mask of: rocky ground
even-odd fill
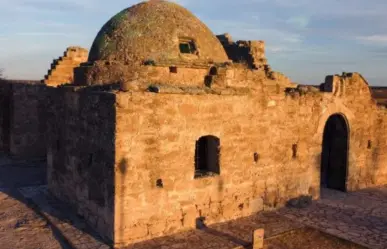
[[[387,188],[382,187],[377,189],[367,190],[346,194],[333,191],[324,191],[322,199],[305,208],[285,208],[276,212],[264,213],[187,232],[143,242],[127,247],[129,249],[185,249],[189,248],[200,249],[234,249],[251,248],[252,240],[252,231],[259,228],[265,228],[265,249],[342,249],[387,248],[387,223],[383,222],[387,219],[387,195]],[[45,164],[41,161],[24,161],[12,160],[0,153],[0,249],[99,249],[105,249],[109,248],[87,225],[81,218],[74,214],[69,207],[49,195],[46,185],[45,174]],[[366,246],[361,248],[358,244]]]

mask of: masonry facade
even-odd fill
[[[387,118],[385,107],[377,104],[365,79],[357,73],[328,76],[320,86],[304,86],[293,84],[288,77],[271,69],[267,62],[262,41],[233,41],[228,34],[215,37],[204,24],[185,9],[175,4],[163,1],[149,1],[124,10],[107,22],[98,34],[90,51],[88,61],[74,68],[74,83],[56,87],[46,87],[44,115],[49,190],[59,198],[72,204],[103,237],[117,247],[194,228],[198,219],[208,224],[230,220],[283,206],[288,200],[305,195],[318,199],[321,187],[350,191],[387,183],[386,155],[387,139],[385,133]]]

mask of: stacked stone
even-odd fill
[[[80,47],[68,47],[64,53],[64,55],[54,60],[48,72],[43,81],[43,83],[49,86],[57,86],[68,83],[72,83],[74,76],[73,69],[78,66],[82,63],[87,61],[88,57],[88,50]]]
[[[292,80],[288,77],[282,73],[280,72],[271,71],[271,74],[273,78],[274,79],[278,82],[281,83],[282,86],[286,87],[293,88],[297,87],[297,84],[292,82]]]
[[[249,41],[250,53],[249,53],[251,57],[253,67],[258,69],[260,68],[264,68],[267,64],[268,66],[267,60],[265,56],[265,45],[264,41]]]

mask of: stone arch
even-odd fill
[[[349,138],[350,134],[348,122],[345,116],[340,113],[333,113],[327,120],[324,128],[322,146],[320,178],[321,187],[325,187],[337,190],[343,191],[347,190],[349,146]]]

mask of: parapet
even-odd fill
[[[80,47],[72,46],[67,48],[63,55],[57,59],[55,59],[51,65],[51,67],[48,72],[43,81],[44,84],[50,86],[57,86],[68,83],[72,83],[74,78],[74,74],[73,72],[74,68],[78,67],[81,63],[86,62],[88,57],[88,50]]]

